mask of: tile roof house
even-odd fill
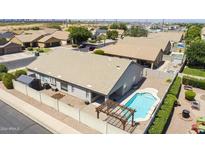
[[[20,35],[16,35],[13,39],[12,37],[11,42],[13,42],[21,45],[26,48],[27,47],[37,47],[38,45],[38,43],[37,43],[39,39],[40,39],[44,36],[41,34],[22,34]]]
[[[83,100],[91,102],[95,101],[98,97],[110,98],[115,95],[122,96],[131,89],[133,85],[137,84],[141,78],[143,73],[142,72],[143,68],[139,65],[129,60],[112,57],[97,55],[88,53],[76,52],[72,50],[64,48],[55,49],[55,50],[47,55],[42,56],[33,62],[27,67],[30,73],[35,73],[36,78],[40,79],[42,83],[49,83],[50,85],[55,87],[59,90],[66,92]]]
[[[38,40],[38,46],[44,48],[58,46],[62,45],[61,44],[61,40],[51,35],[46,35],[48,36],[45,36],[42,38]]]
[[[69,39],[69,32],[63,31],[57,31],[53,33],[52,36],[56,38],[61,40],[61,44],[64,45],[66,45],[68,43]]]
[[[152,33],[147,36],[149,37],[126,37],[123,39],[118,40],[117,43],[103,47],[102,50],[104,50],[106,55],[121,57],[122,57],[135,60],[139,63],[143,65],[145,65],[149,67],[157,67],[159,66],[161,61],[162,61],[163,54],[166,54],[170,52],[171,46],[171,41],[176,42],[181,41],[182,36],[182,32],[161,32],[157,33]]]
[[[20,52],[22,51],[22,49],[21,45],[11,42],[8,42],[2,45],[0,45],[0,55],[10,54]]]

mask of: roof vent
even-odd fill
[[[87,87],[91,88],[93,86],[91,85],[87,85]]]
[[[34,68],[36,70],[39,68]]]
[[[115,67],[118,69],[120,69],[120,66],[118,65]]]
[[[56,76],[59,78],[61,78],[61,75]]]

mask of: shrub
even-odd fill
[[[77,48],[79,46],[76,44],[72,44],[72,45],[73,48]]]
[[[193,101],[196,95],[196,93],[195,92],[191,90],[187,90],[185,93],[185,98],[190,101]]]
[[[168,92],[168,93],[173,95],[177,97],[178,97],[181,87],[181,78],[179,77],[177,77],[175,81],[173,83]]]
[[[8,73],[6,73],[3,77],[2,81],[3,81],[4,86],[8,89],[13,89],[13,86],[12,79],[14,79],[14,76],[12,74]]]
[[[39,53],[43,53],[44,51],[44,49],[42,48],[37,48],[37,50]]]
[[[2,81],[3,77],[6,73],[0,73],[0,81]]]
[[[90,43],[96,43],[98,41],[94,40],[89,40]]]
[[[104,55],[104,51],[99,49],[100,50],[95,50],[94,53],[100,55]]]
[[[199,79],[192,77],[187,76],[183,76],[182,82],[183,84],[192,86],[198,88],[205,89],[205,80],[203,79]]]
[[[151,134],[159,134],[163,133],[170,118],[171,117],[174,106],[177,100],[177,97],[180,91],[181,85],[181,78],[179,77],[177,77],[171,86],[158,112],[157,113],[153,123],[151,125],[149,129],[148,128],[148,133]]]
[[[15,77],[15,79],[22,75],[27,75],[27,74],[26,70],[16,70],[14,75]]]
[[[160,109],[157,114],[155,119],[153,123],[149,129],[148,132],[150,134],[159,134],[163,133],[163,132],[168,121],[171,115],[172,111],[174,107],[174,105],[177,100],[176,96],[172,95],[173,94],[168,94],[163,102],[163,103]]]
[[[0,73],[7,73],[8,69],[7,68],[4,64],[0,64]]]
[[[28,51],[33,51],[33,47],[28,47],[28,49],[27,47]]]

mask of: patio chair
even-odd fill
[[[191,103],[191,107],[196,109],[200,110],[200,103],[197,101],[192,101]]]
[[[184,89],[187,90],[192,90],[193,89],[192,86],[186,85],[184,85]]]

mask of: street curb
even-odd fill
[[[76,134],[81,133],[76,130],[73,129],[60,121],[47,114],[35,107],[29,104],[13,95],[0,88],[0,99],[10,106],[14,108],[15,109],[28,117],[39,124],[47,129],[51,132],[55,134],[62,134],[69,133],[69,130],[72,130],[72,134]],[[26,106],[35,110],[42,113],[42,116],[50,118],[48,120],[49,122],[53,121],[54,123],[57,122],[59,124],[61,124],[62,128],[57,130],[57,127],[56,129],[50,125],[45,123],[43,120],[43,118],[38,118],[30,113],[32,112],[27,111],[18,105],[18,102],[11,102],[11,100],[12,97],[19,100],[20,100],[22,104],[21,104],[22,106],[24,102],[24,106]],[[6,98],[5,95],[10,95],[11,97],[9,97],[10,99]]]

